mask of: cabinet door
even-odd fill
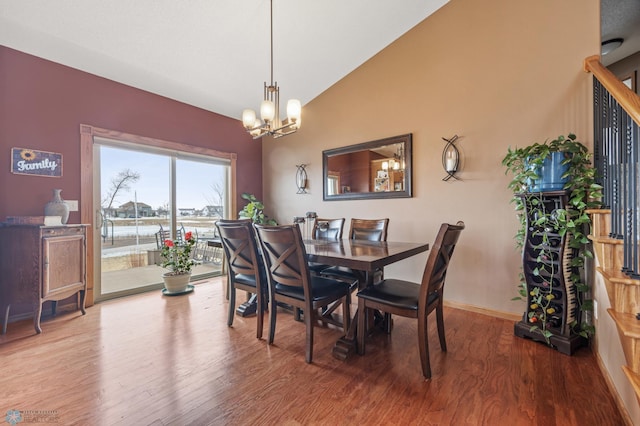
[[[83,234],[77,235],[43,237],[43,266],[42,295],[43,299],[49,298],[54,299],[54,296],[65,297],[79,290],[84,288],[85,278],[85,239]]]

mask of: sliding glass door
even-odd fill
[[[100,300],[162,287],[162,274],[167,271],[157,265],[161,262],[160,253],[164,238],[168,235],[173,239],[179,239],[187,232],[192,232],[198,242],[192,254],[199,263],[193,270],[192,280],[221,274],[221,250],[207,246],[207,241],[215,236],[215,220],[227,216],[228,183],[229,167],[228,161],[208,156],[160,149],[105,139],[94,144],[94,172],[94,185],[99,182],[99,188],[94,189],[101,195],[95,210],[99,213],[99,227],[100,253],[96,253],[94,267],[99,269],[100,282],[96,284],[96,298]]]

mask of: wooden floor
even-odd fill
[[[317,328],[313,364],[304,363],[304,326],[286,312],[279,313],[274,346],[255,338],[255,318],[236,318],[233,328],[226,327],[226,309],[221,278],[196,285],[194,293],[178,296],[162,296],[160,291],[104,302],[88,309],[85,317],[74,311],[42,322],[43,334],[36,335],[29,320],[10,325],[7,334],[0,337],[0,416],[14,409],[23,412],[23,422],[41,420],[40,424],[77,425],[493,425],[625,425],[590,350],[583,348],[570,357],[536,343],[513,336],[513,322],[450,308],[444,310],[449,352],[440,353],[433,321],[430,332],[433,380],[422,380],[416,338],[416,321],[395,317],[393,335],[377,334],[368,339],[367,354],[340,361],[331,356],[331,348],[341,333],[334,327]]]

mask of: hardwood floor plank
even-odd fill
[[[219,278],[197,284],[193,293],[174,297],[162,296],[159,291],[108,301],[89,308],[85,317],[72,312],[42,321],[43,334],[36,335],[31,320],[10,324],[7,334],[0,336],[0,358],[3,364],[0,379],[0,414],[12,409],[56,412],[59,425],[232,425],[245,424],[310,425],[361,425],[366,424],[419,425],[620,425],[625,424],[600,373],[593,355],[586,347],[569,357],[535,342],[515,337],[511,321],[445,307],[445,324],[448,352],[440,352],[434,320],[428,325],[433,379],[427,382],[422,378],[417,343],[415,320],[394,317],[393,334],[374,333],[367,340],[366,354],[341,361],[332,357],[332,347],[342,332],[333,325],[315,328],[314,363],[304,363],[304,326],[285,311],[279,312],[274,345],[268,346],[265,339],[255,339],[255,317],[236,317],[232,328],[226,326],[227,305]]]

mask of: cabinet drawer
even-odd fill
[[[84,228],[80,226],[66,226],[64,227],[45,227],[41,228],[42,236],[45,237],[59,236],[72,235],[84,235]]]

